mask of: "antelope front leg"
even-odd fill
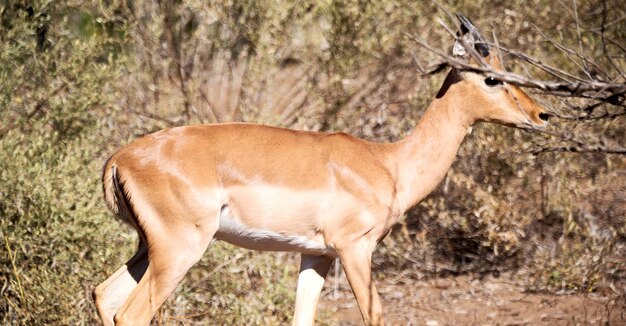
[[[318,302],[325,280],[327,274],[334,259],[326,256],[314,256],[302,254],[296,296],[296,302],[294,315],[292,325],[314,325]]]
[[[382,306],[375,286],[371,277],[371,260],[372,248],[362,243],[356,243],[356,244],[338,251],[339,257],[343,266],[349,283],[355,296],[365,323],[368,325],[384,325]]]

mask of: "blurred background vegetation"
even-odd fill
[[[455,25],[434,3],[408,0],[360,1],[154,1],[148,0],[100,1],[0,0],[0,239],[0,324],[90,324],[98,322],[90,291],[129,258],[136,246],[136,234],[107,213],[101,193],[100,175],[103,162],[118,148],[144,134],[171,126],[232,121],[254,122],[307,130],[342,131],[374,141],[396,141],[409,133],[442,83],[444,73],[420,79],[416,61],[425,65],[438,59],[404,36],[404,32],[416,35],[447,51],[454,40],[437,21]],[[377,279],[402,272],[415,279],[464,274],[507,273],[526,290],[565,293],[611,291],[623,295],[626,288],[626,156],[601,153],[530,152],[556,144],[566,145],[570,140],[491,125],[479,125],[466,140],[444,182],[398,226],[374,255]],[[487,37],[581,77],[583,61],[558,49],[558,44],[578,48],[576,15],[579,19],[581,50],[608,71],[625,71],[626,8],[621,0],[563,2],[458,0],[445,3],[446,8],[468,15]],[[291,319],[298,256],[284,253],[253,253],[216,242],[157,316],[159,321],[222,324],[286,324]],[[585,99],[532,95],[562,116],[552,121],[549,130],[566,131],[579,142],[608,142],[625,146],[626,132],[623,105],[606,103],[581,113]],[[523,74],[533,69],[505,55],[507,67]],[[332,316],[321,311],[321,323],[332,323]]]

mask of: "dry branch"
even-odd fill
[[[425,40],[405,32],[405,36],[414,41],[424,48],[440,57],[444,61],[428,66],[432,68],[419,72],[425,75],[432,74],[442,71],[443,68],[450,67],[464,71],[480,73],[486,76],[515,85],[542,90],[544,93],[558,95],[564,94],[569,96],[595,99],[603,101],[611,104],[615,103],[620,104],[625,102],[626,83],[617,83],[601,81],[597,80],[564,82],[548,81],[528,78],[518,74],[509,72],[498,71],[485,64],[478,66],[470,64],[470,63],[447,54],[446,53],[431,46]],[[555,68],[549,69],[545,70],[554,74]],[[509,52],[514,52],[507,49],[502,49]],[[542,69],[543,65],[536,65]]]
[[[472,63],[465,59],[455,57],[440,49],[414,34],[404,33],[404,36],[429,52],[436,55],[440,61],[426,66],[420,63],[415,54],[413,57],[420,75],[426,76],[436,74],[449,67],[463,71],[478,73],[510,84],[533,89],[539,94],[553,96],[563,107],[552,108],[552,116],[564,122],[577,123],[574,127],[556,123],[548,130],[531,128],[527,130],[545,135],[548,142],[536,145],[529,153],[536,154],[551,152],[596,152],[626,155],[626,146],[614,144],[617,141],[608,141],[607,137],[615,139],[615,132],[609,132],[606,128],[620,132],[622,119],[626,114],[626,78],[623,65],[619,60],[626,57],[626,46],[606,35],[606,27],[613,23],[607,23],[604,16],[600,28],[589,28],[582,23],[578,14],[579,8],[574,4],[570,11],[575,27],[573,35],[575,48],[568,47],[563,39],[557,41],[532,23],[533,29],[567,61],[581,72],[566,71],[567,69],[546,63],[524,52],[513,50],[501,45],[496,36],[496,30],[492,31],[493,42],[482,40],[496,51],[501,63],[503,52],[513,58],[518,58],[554,79],[548,80],[534,77],[526,70],[526,75],[511,72],[499,71],[488,65],[472,46],[469,46],[440,19],[439,24],[458,42],[462,44],[473,59]],[[602,53],[591,54],[582,33],[591,34],[602,41]],[[437,1],[433,1],[452,21],[456,21],[453,15]],[[593,128],[581,123],[605,123],[603,128]],[[602,11],[606,13],[606,2]],[[551,105],[543,104],[549,109]]]

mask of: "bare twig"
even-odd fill
[[[555,146],[539,147],[531,150],[527,152],[536,155],[541,153],[554,152],[575,152],[579,153],[598,152],[609,154],[626,154],[626,147],[612,147],[600,145],[594,145],[571,146],[566,145],[564,146]]]
[[[538,89],[542,90],[546,93],[565,93],[577,97],[584,97],[598,99],[607,99],[616,94],[626,92],[626,84],[622,83],[615,83],[592,80],[584,82],[564,82],[546,81],[527,78],[518,74],[496,70],[487,65],[483,66],[477,66],[465,61],[451,56],[431,46],[425,41],[420,38],[404,32],[405,36],[414,41],[429,51],[434,53],[445,61],[437,64],[438,66],[445,65],[461,70],[475,72],[515,85]],[[619,102],[623,102],[622,98]]]

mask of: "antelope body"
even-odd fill
[[[137,140],[115,153],[105,165],[103,179],[106,202],[113,212],[134,227],[140,235],[139,249],[133,258],[93,291],[97,307],[105,325],[147,325],[158,309],[176,287],[186,273],[201,257],[213,239],[222,240],[247,249],[300,252],[301,260],[293,324],[310,325],[314,323],[318,299],[331,263],[337,256],[341,261],[365,322],[374,325],[383,325],[382,307],[371,277],[371,255],[375,247],[409,208],[415,205],[431,192],[444,177],[470,127],[478,121],[490,121],[510,125],[544,126],[547,117],[543,110],[519,88],[469,72],[453,70],[448,75],[441,89],[412,133],[400,142],[386,144],[371,142],[340,133],[333,134],[299,131],[259,125],[237,123],[180,127],[160,131]],[[498,59],[490,53],[473,25],[460,14],[463,44],[456,43],[453,52],[456,56],[471,60],[465,45],[474,46],[494,69],[502,69]]]

